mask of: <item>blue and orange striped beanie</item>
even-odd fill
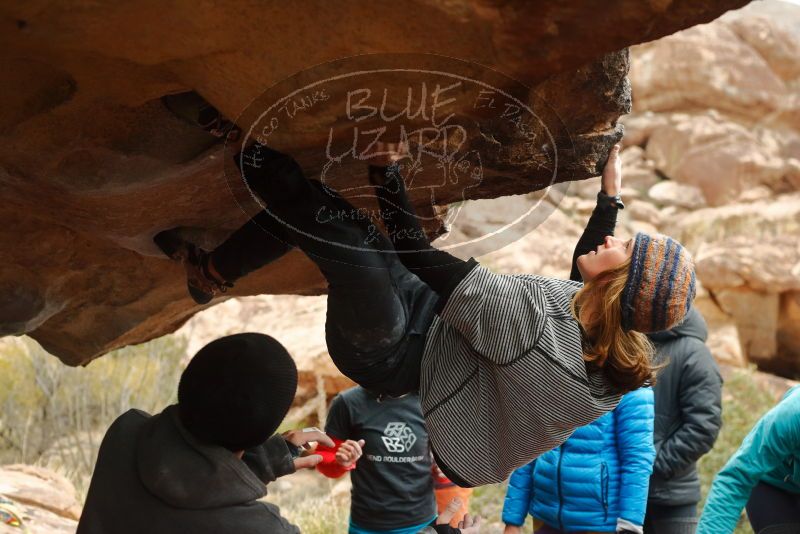
[[[649,333],[668,330],[681,322],[688,311],[695,296],[696,290],[694,263],[690,253],[678,242],[666,236],[638,233],[635,237],[628,278],[622,294],[622,327],[626,330],[633,330],[643,333]]]

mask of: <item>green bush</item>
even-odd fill
[[[0,347],[0,464],[9,463],[41,464],[59,471],[74,483],[80,495],[85,495],[100,443],[105,431],[118,416],[133,407],[154,413],[173,402],[185,352],[185,339],[168,335],[147,343],[114,351],[84,368],[73,368],[66,366],[30,339],[5,340]]]

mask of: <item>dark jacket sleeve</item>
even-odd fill
[[[275,505],[264,501],[260,501],[259,504],[263,505],[267,510],[269,517],[264,523],[263,528],[263,533],[276,534],[300,534],[300,529],[296,526],[288,522],[281,514],[279,508]]]
[[[577,267],[577,258],[582,255],[587,253],[604,243],[605,237],[610,235],[613,236],[617,221],[618,207],[608,202],[609,197],[601,193],[598,195],[597,204],[590,217],[589,221],[577,243],[573,254],[570,280],[582,282],[582,277]]]
[[[677,349],[689,351],[688,357],[681,363],[683,367],[678,390],[681,426],[661,444],[654,466],[654,471],[663,478],[668,479],[683,471],[712,448],[717,438],[721,425],[721,402],[722,380],[716,363],[706,345],[699,340],[690,338],[684,341],[689,345]]]
[[[276,434],[270,438],[262,445],[246,450],[242,458],[246,465],[266,484],[275,480],[279,477],[295,472],[294,463],[288,446],[282,435]]]

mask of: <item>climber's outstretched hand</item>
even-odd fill
[[[622,164],[620,154],[620,145],[616,143],[609,152],[608,158],[603,171],[601,188],[604,193],[609,196],[616,196],[620,194],[622,187]]]

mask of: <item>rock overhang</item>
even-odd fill
[[[378,4],[320,3],[300,14],[295,7],[275,5],[256,10],[242,2],[216,5],[125,3],[100,3],[78,8],[27,4],[0,8],[3,73],[8,73],[0,93],[6,105],[0,116],[0,174],[3,265],[1,274],[0,327],[3,334],[29,334],[67,364],[82,364],[116,347],[140,342],[171,332],[200,309],[186,295],[180,267],[164,259],[152,244],[153,234],[179,226],[205,246],[213,246],[248,217],[220,177],[225,155],[213,138],[176,118],[160,102],[164,95],[194,90],[227,115],[235,118],[267,88],[308,67],[348,56],[377,52],[434,53],[484,65],[532,87],[530,97],[544,102],[560,117],[569,136],[559,171],[560,180],[579,180],[596,174],[607,150],[622,134],[615,120],[630,109],[626,48],[714,18],[747,2],[740,0],[652,3],[616,1],[599,17],[595,2],[495,2],[468,0],[443,4],[421,0],[409,2],[402,25]],[[226,297],[260,293],[319,293],[325,289],[318,271],[300,253],[291,254],[245,279]],[[501,150],[495,153],[494,178],[473,191],[473,199],[531,192],[547,184],[512,150]],[[457,200],[444,193],[441,203]]]

